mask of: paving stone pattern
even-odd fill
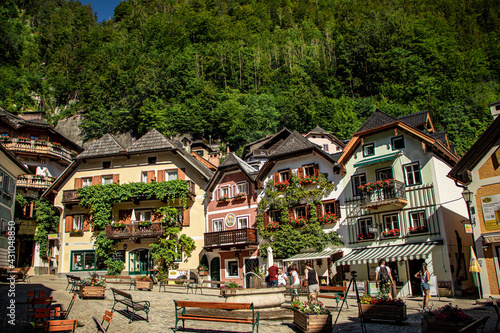
[[[218,290],[204,289],[203,295],[199,294],[186,293],[186,287],[168,286],[165,292],[159,292],[157,286],[151,291],[128,291],[128,287],[118,285],[116,287],[132,294],[133,299],[139,301],[146,300],[151,303],[151,310],[149,314],[149,323],[142,321],[135,321],[129,325],[129,318],[115,311],[108,333],[125,332],[129,333],[160,332],[172,332],[175,320],[174,300],[221,302],[225,300],[218,296]],[[16,326],[8,325],[6,314],[10,299],[8,292],[9,287],[6,283],[0,284],[0,302],[2,317],[0,321],[0,333],[17,332],[27,332],[29,327],[26,311],[27,305],[21,304],[25,299],[27,290],[45,289],[65,310],[70,301],[72,294],[65,290],[67,284],[66,280],[58,279],[54,275],[34,276],[31,284],[21,283],[16,285]],[[105,300],[85,300],[77,298],[70,314],[70,319],[77,319],[86,326],[77,328],[76,333],[97,332],[91,316],[101,319],[106,310],[111,310],[113,303],[112,291],[107,288]],[[422,298],[407,298],[406,300],[408,311],[408,320],[401,325],[381,322],[374,322],[366,323],[367,332],[420,332],[420,310]],[[293,325],[292,313],[286,309],[269,309],[260,311],[261,318],[259,332],[265,333],[300,332]],[[475,305],[476,301],[472,299],[443,298],[431,298],[431,304],[436,308],[451,302],[454,305],[459,305],[468,314],[477,319],[489,314],[490,318],[484,332],[494,332],[497,317],[492,307],[487,305]],[[239,324],[196,321],[186,321],[186,331],[211,333],[220,332],[251,332],[251,326],[246,324]],[[361,332],[361,326],[357,314],[356,300],[348,299],[349,309],[344,306],[334,332],[347,332],[354,333]],[[323,299],[325,305],[332,309],[333,318],[334,322],[338,313],[335,309],[335,300]],[[125,307],[117,305],[117,310]]]

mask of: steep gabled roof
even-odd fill
[[[191,156],[195,158],[197,160],[203,164],[209,169],[212,171],[216,171],[217,167],[213,164],[207,160],[203,158],[197,154],[193,152],[191,152]]]
[[[260,139],[245,145],[243,150],[242,157],[246,161],[255,150],[272,150],[272,148],[279,145],[284,139],[290,135],[291,131],[286,128],[284,128],[278,132],[274,134]]]
[[[470,148],[460,160],[453,168],[447,176],[464,184],[469,184],[472,180],[469,176],[470,173],[491,149],[500,139],[500,116],[498,116]]]
[[[152,129],[140,138],[134,142],[131,146],[127,148],[127,152],[134,153],[139,152],[143,152],[155,150],[166,150],[175,148],[174,144],[159,132],[155,129]]]
[[[86,149],[81,154],[77,156],[77,159],[81,159],[93,157],[105,156],[116,155],[121,153],[125,151],[125,148],[120,145],[110,134],[107,134],[100,138],[101,139],[96,140]]]
[[[207,185],[206,190],[208,191],[212,191],[214,187],[218,184],[220,180],[226,172],[232,171],[240,169],[247,177],[250,181],[254,182],[258,172],[258,170],[254,168],[233,153],[232,152],[227,155],[225,160],[220,164],[217,170],[212,178]]]
[[[449,146],[449,142],[447,137],[447,133],[445,131],[441,131],[439,132],[428,134],[432,137],[440,141],[446,145],[447,146]]]
[[[317,126],[307,134],[312,133],[318,133],[329,134],[329,132],[322,128],[323,127]]]
[[[283,155],[291,153],[302,150],[309,149],[313,148],[315,145],[311,142],[305,138],[299,133],[297,131],[293,131],[276,149],[274,153],[270,156],[276,156]]]
[[[431,120],[429,112],[427,110],[419,112],[401,116],[396,119],[399,120],[411,126],[422,129],[422,127],[427,129],[430,133],[434,133],[434,128]]]
[[[397,119],[381,111],[377,110],[365,121],[365,123],[355,132],[357,133],[365,131],[371,129],[375,128],[392,123],[397,121]]]
[[[336,142],[339,146],[344,147],[345,147],[345,143],[340,140],[337,138],[331,133],[324,129],[319,126],[316,126],[315,128],[306,134],[305,133],[304,137],[308,138],[313,135],[323,135],[329,137],[331,140]]]

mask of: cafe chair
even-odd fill
[[[109,328],[111,319],[112,319],[113,315],[111,312],[106,310],[104,315],[103,316],[103,320],[99,323],[98,319],[96,317],[92,316],[92,318],[96,324],[97,332],[102,333],[106,333]],[[106,321],[107,323],[106,328],[104,328],[104,325]]]
[[[64,332],[62,331],[74,332],[77,326],[77,322],[76,318],[71,320],[51,320],[47,321],[45,329],[45,332]]]

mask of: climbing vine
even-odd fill
[[[89,208],[89,213],[91,216],[91,222],[96,232],[95,239],[96,254],[100,257],[108,259],[111,252],[116,241],[105,237],[105,227],[111,223],[112,217],[112,210],[113,204],[130,200],[131,198],[150,199],[155,198],[161,200],[166,200],[171,203],[179,202],[185,208],[187,204],[187,199],[189,191],[188,183],[182,180],[171,180],[173,181],[161,182],[142,183],[112,184],[104,185],[98,184],[77,189],[80,200],[80,205],[84,208]]]
[[[327,180],[324,175],[320,175],[314,185],[306,186],[301,185],[301,179],[295,174],[292,175],[288,185],[278,190],[272,181],[268,182],[265,189],[265,196],[259,203],[258,207],[259,211],[256,221],[259,234],[263,239],[261,244],[261,248],[266,248],[270,245],[276,258],[286,258],[298,253],[303,249],[315,249],[319,251],[323,250],[328,244],[337,245],[342,244],[337,233],[333,232],[325,233],[320,225],[316,211],[315,204],[320,204],[323,197],[335,189],[335,184]],[[291,222],[287,210],[300,204],[309,204],[309,220],[299,228]],[[276,228],[264,228],[264,212],[271,210],[280,210],[280,223],[276,225]],[[262,255],[266,256],[266,251],[262,251]]]
[[[40,245],[39,253],[39,257],[43,258],[47,256],[48,246],[48,234],[51,232],[56,232],[58,228],[59,220],[58,215],[54,209],[53,205],[48,201],[44,199],[40,199],[35,202],[36,212],[35,217],[37,224],[36,232],[34,237],[34,241]]]

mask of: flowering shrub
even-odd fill
[[[364,184],[359,186],[358,189],[365,192],[369,192],[376,189],[377,187],[375,183],[371,182]]]
[[[291,311],[298,311],[302,310],[303,306],[303,303],[298,300],[300,299],[296,298],[291,302],[291,308],[290,306]]]
[[[383,236],[386,237],[399,236],[400,232],[400,230],[398,229],[392,229],[390,230],[384,230],[382,233]]]
[[[136,278],[137,281],[148,282],[152,281],[152,279],[150,277],[146,276],[140,276]]]
[[[322,302],[317,300],[308,302],[309,301],[301,302],[297,299],[294,299],[291,304],[291,310],[294,311],[300,311],[307,315],[312,315],[329,314],[329,310],[326,308]]]
[[[375,234],[373,233],[361,233],[357,235],[358,240],[373,239],[375,236]]]
[[[405,303],[401,298],[391,299],[389,299],[388,295],[378,295],[374,297],[368,295],[364,295],[360,300],[361,305],[362,304],[369,304],[390,305],[404,305]]]
[[[297,227],[301,227],[308,223],[308,221],[307,219],[303,217],[298,217],[300,218],[292,219],[290,222],[292,226]]]
[[[337,215],[333,213],[327,213],[323,215],[317,218],[320,224],[334,223],[339,219]]]
[[[289,187],[287,186],[290,186],[290,182],[288,180],[284,180],[286,181],[276,182],[275,181],[274,186],[279,190],[285,189]]]
[[[460,322],[473,320],[473,318],[466,314],[458,306],[454,306],[450,303],[442,307],[441,307],[434,311],[430,311],[429,314],[433,317],[438,320],[454,322]]]
[[[89,277],[85,278],[84,277],[81,281],[81,284],[84,286],[105,286],[105,280],[101,278],[98,274],[94,272],[95,273],[89,273]]]
[[[426,226],[417,226],[415,227],[411,227],[410,226],[409,231],[411,234],[427,232],[428,230]]]
[[[303,185],[307,185],[311,184],[315,182],[318,182],[318,178],[314,176],[307,176],[300,180],[300,184]]]
[[[280,223],[278,222],[271,222],[266,226],[266,230],[272,231],[279,230],[280,228]]]

